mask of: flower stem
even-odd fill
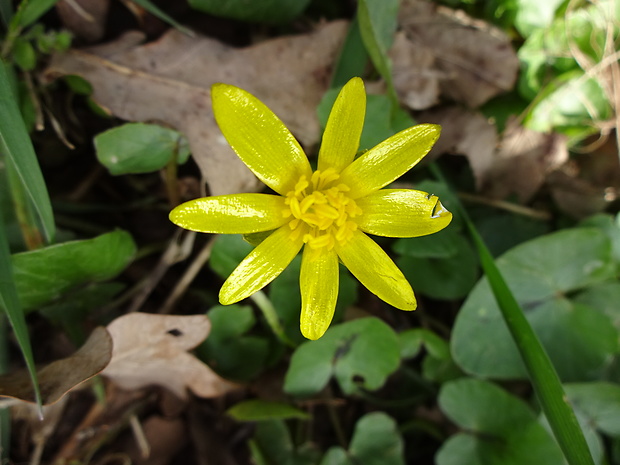
[[[250,297],[262,312],[268,324],[278,339],[284,344],[295,349],[296,344],[287,336],[281,324],[275,309],[272,303],[263,291],[258,291]]]

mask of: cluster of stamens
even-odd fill
[[[357,228],[357,222],[349,220],[363,213],[353,199],[349,198],[346,193],[350,190],[348,186],[338,182],[340,177],[334,169],[330,168],[323,171],[318,170],[314,172],[309,181],[305,175],[300,178],[293,190],[287,193],[285,202],[288,207],[282,212],[285,218],[291,217],[289,224],[292,239],[296,239],[302,235],[304,242],[314,249],[319,249],[325,247],[329,250],[335,246],[336,242],[343,244],[350,239]]]

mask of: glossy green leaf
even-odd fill
[[[567,380],[585,380],[597,375],[617,348],[617,331],[607,316],[568,299],[574,292],[614,277],[614,272],[609,241],[601,231],[588,227],[562,231],[535,239],[512,249],[497,260],[497,265],[517,300],[523,307],[532,326],[541,339],[562,379]],[[453,330],[452,349],[456,362],[467,371],[481,376],[505,378],[524,378],[526,373],[516,347],[510,336],[486,279],[481,279],[461,308]]]
[[[217,0],[189,0],[189,3],[192,8],[217,16],[250,22],[283,23],[289,21],[301,14],[309,3],[310,0],[264,0],[260,2],[248,2],[245,0],[229,0],[225,2]]]
[[[449,228],[432,235],[418,238],[402,239],[397,245],[401,249],[406,248],[411,255],[423,253],[421,247],[425,244],[429,244],[428,253],[434,255],[429,257],[413,256],[403,256],[395,261],[416,292],[438,299],[447,300],[452,300],[465,297],[474,285],[478,277],[478,260],[471,244],[460,234]],[[450,246],[446,245],[444,240],[440,238],[438,244],[432,245],[435,236],[441,236],[445,231],[451,231],[446,234],[450,241]],[[457,250],[451,256],[437,257],[436,254],[450,250],[454,247]],[[422,246],[413,245],[418,239],[422,241]],[[407,246],[402,245],[406,241]]]
[[[24,310],[36,309],[61,297],[65,292],[92,281],[104,281],[117,275],[130,263],[136,251],[136,247],[130,235],[124,231],[117,230],[92,239],[67,242],[32,251],[14,254],[12,260],[15,284]]]
[[[375,318],[363,318],[332,326],[321,339],[307,342],[298,347],[292,356],[290,365],[285,378],[284,391],[294,396],[305,397],[317,394],[323,389],[332,376],[336,378],[343,392],[350,395],[360,388],[372,391],[380,388],[385,382],[388,376],[398,368],[400,361],[400,348],[397,336],[389,326]]]
[[[278,464],[295,465],[315,465],[318,461],[318,454],[316,450],[313,446],[305,444],[296,447],[292,440],[290,432],[283,420],[260,421],[257,425],[254,439],[250,441],[250,446],[253,463],[260,465],[274,465]]]
[[[395,420],[382,412],[372,412],[360,418],[356,424],[347,454],[340,446],[331,448],[319,465],[404,465],[404,443]]]
[[[481,380],[469,379],[459,379],[443,385],[439,397],[439,405],[444,413],[465,432],[452,436],[441,448],[436,456],[437,465],[518,465],[539,463],[549,465],[562,465],[564,461],[561,451],[552,437],[536,419],[534,413],[521,399],[514,397],[493,384]]]
[[[615,437],[620,436],[620,386],[616,384],[605,382],[594,382],[592,383],[575,383],[565,385],[565,390],[570,402],[578,413],[585,417],[585,422],[600,431],[610,436]]]
[[[189,158],[189,148],[187,139],[177,131],[157,125],[140,123],[129,123],[124,125],[111,129],[97,135],[94,140],[98,160],[109,170],[112,175],[120,175],[132,173],[149,173],[165,167],[174,158],[180,164],[184,163]]]
[[[231,416],[238,421],[260,421],[297,418],[300,419],[309,419],[310,415],[306,412],[286,403],[267,401],[259,399],[254,399],[241,402],[228,409],[227,414]]]
[[[455,256],[459,251],[459,247],[458,243],[460,234],[455,228],[449,227],[431,235],[412,238],[397,239],[394,243],[393,250],[399,254],[410,257],[443,258],[447,258]]]
[[[210,335],[197,349],[199,356],[222,375],[229,378],[239,380],[247,380],[253,378],[263,370],[269,354],[269,342],[266,338],[245,334],[257,323],[251,307],[238,305],[229,306],[216,306],[210,309],[207,314],[211,321],[212,327]]]
[[[49,242],[53,241],[55,230],[54,220],[50,201],[45,184],[37,159],[18,106],[16,98],[11,87],[5,63],[0,60],[0,156],[13,165],[18,176],[40,220],[43,233]]]
[[[427,352],[422,363],[422,375],[427,379],[437,382],[444,382],[454,378],[460,376],[461,372],[452,360],[448,342],[430,330],[422,328],[417,328],[404,331],[398,335],[401,348],[401,357],[404,359],[416,357],[423,347]]]

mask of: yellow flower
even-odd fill
[[[304,152],[297,141],[277,116],[255,97],[242,89],[227,84],[217,84],[212,87],[213,112],[221,131],[236,153],[258,178],[279,195],[248,193],[209,197],[189,201],[175,208],[170,214],[171,221],[186,229],[207,233],[240,234],[274,231],[239,264],[223,285],[219,294],[220,302],[225,305],[238,302],[264,287],[284,270],[303,247],[300,281],[302,300],[300,327],[302,334],[309,339],[319,339],[328,328],[333,316],[338,293],[339,259],[364,286],[387,303],[403,310],[414,310],[417,304],[411,286],[392,260],[367,234],[392,237],[415,237],[437,232],[449,224],[452,217],[435,196],[417,190],[381,189],[409,170],[427,154],[439,136],[440,126],[422,123],[400,132],[356,158],[365,115],[366,97],[363,81],[354,77],[341,90],[330,113],[319,152],[317,170],[313,172]]]

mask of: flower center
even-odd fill
[[[289,223],[291,231],[291,238],[295,239],[303,234],[303,241],[314,249],[326,248],[330,251],[336,243],[344,244],[350,239],[357,228],[357,223],[350,219],[361,214],[361,210],[352,199],[345,194],[350,190],[348,186],[338,182],[340,177],[333,168],[322,171],[318,170],[314,172],[309,181],[305,175],[300,178],[293,190],[287,193],[285,202],[287,206],[283,211],[284,218],[292,217]]]

